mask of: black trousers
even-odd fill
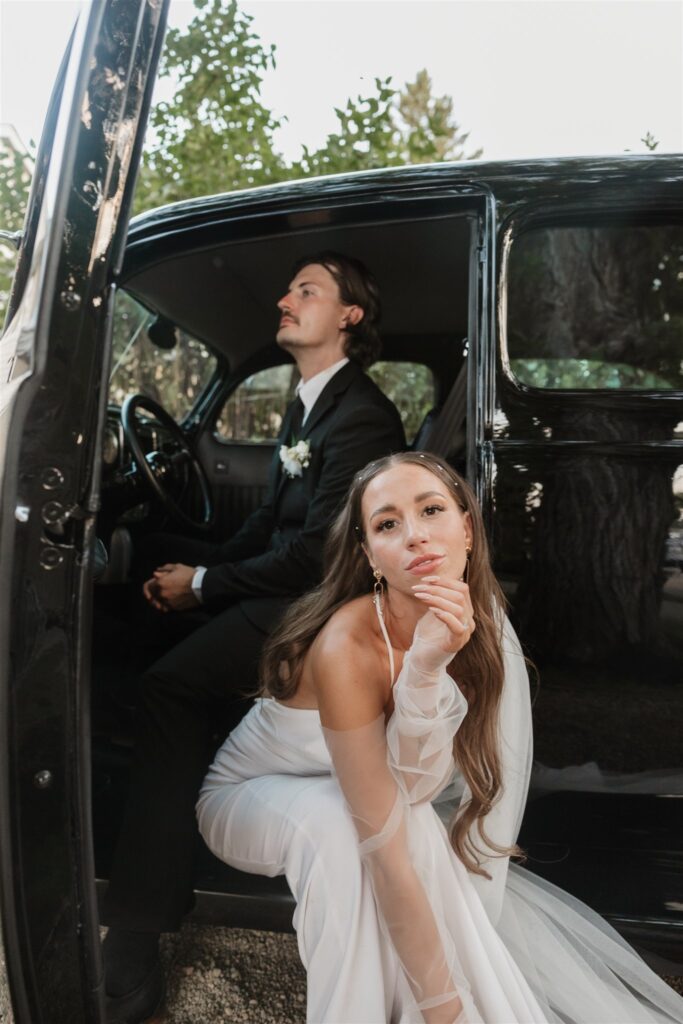
[[[150,627],[172,633],[174,618],[193,631],[152,665],[141,681],[136,719],[135,744],[129,796],[104,904],[104,924],[142,931],[176,931],[192,902],[192,886],[198,835],[194,809],[200,786],[216,746],[224,738],[225,730],[216,736],[217,723],[228,717],[236,721],[252,702],[242,694],[256,688],[258,662],[266,635],[248,619],[237,604],[210,618],[156,613],[149,618]],[[189,564],[201,564],[199,545],[177,538],[172,558],[159,537],[153,553],[157,565],[165,561],[185,561]]]

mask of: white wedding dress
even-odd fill
[[[201,833],[214,854],[239,870],[271,876],[284,873],[297,903],[294,919],[300,953],[308,977],[307,1020],[311,1024],[404,1024],[427,1021],[497,1024],[643,1024],[647,1022],[683,1022],[683,1000],[664,984],[606,922],[572,897],[505,859],[491,856],[483,862],[492,879],[469,873],[451,849],[445,828],[431,803],[453,779],[452,740],[468,706],[442,664],[434,664],[434,651],[415,640],[393,687],[395,709],[385,726],[384,716],[361,729],[340,732],[323,729],[317,711],[292,708],[272,699],[260,699],[221,747],[202,787],[197,809]],[[514,843],[521,821],[531,769],[531,723],[528,678],[517,639],[507,619],[502,629],[506,672],[499,727],[505,792],[486,817],[487,837],[505,848]],[[393,654],[377,607],[388,648],[393,680]]]

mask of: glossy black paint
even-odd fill
[[[372,171],[285,183],[274,186],[185,201],[139,215],[131,221],[123,277],[129,277],[140,265],[157,255],[162,238],[166,254],[173,255],[175,237],[187,231],[208,245],[221,224],[269,215],[288,216],[290,229],[320,226],[345,219],[356,221],[358,208],[376,202],[385,217],[395,203],[433,199],[432,214],[444,214],[449,198],[485,193],[495,198],[498,239],[502,247],[509,219],[518,210],[530,216],[537,211],[566,213],[577,205],[593,216],[622,205],[617,197],[621,191],[630,205],[642,209],[683,209],[680,156],[647,156],[567,158],[526,161],[459,163]]]
[[[680,876],[682,852],[680,725],[683,669],[683,575],[671,555],[682,534],[681,495],[676,473],[683,460],[683,407],[680,391],[571,390],[542,391],[519,383],[511,372],[507,350],[509,269],[519,235],[538,226],[680,223],[680,198],[672,193],[669,173],[658,196],[653,195],[651,179],[640,183],[614,183],[608,197],[574,192],[566,208],[537,203],[513,209],[501,227],[498,293],[499,324],[495,400],[485,444],[491,467],[490,509],[497,570],[511,603],[512,616],[540,673],[534,711],[537,760],[561,777],[572,779],[570,793],[560,781],[529,804],[522,835],[532,869],[586,900],[646,949],[681,962],[683,929]]]
[[[106,400],[107,336],[113,294],[112,267],[120,260],[139,144],[136,132],[146,117],[166,12],[163,0],[105,0],[92,6],[76,28],[58,112],[41,147],[40,180],[36,183],[13,301],[14,314],[1,341],[4,374],[0,407],[1,537],[2,548],[0,690],[2,730],[0,780],[2,923],[15,1021],[23,1024],[98,1021],[102,1013],[101,976],[91,839],[88,714],[91,559],[98,502],[101,431]]]

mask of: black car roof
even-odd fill
[[[683,200],[683,156],[621,156],[485,163],[477,161],[390,169],[301,180],[184,201],[143,213],[131,221],[121,283],[141,302],[225,355],[235,366],[272,341],[276,327],[276,303],[284,291],[292,264],[302,255],[333,247],[363,258],[378,278],[383,297],[385,337],[412,338],[415,345],[438,337],[459,344],[467,331],[469,236],[471,221],[463,213],[492,194],[504,215],[522,204],[563,205],[577,191],[604,205],[615,191],[628,192],[636,206],[646,201],[650,182],[657,201],[668,188],[679,205]]]

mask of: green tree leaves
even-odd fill
[[[281,122],[263,104],[261,93],[264,76],[275,67],[275,48],[263,44],[251,27],[252,18],[240,11],[236,0],[195,0],[196,14],[185,31],[169,30],[159,75],[177,82],[171,101],[161,101],[154,107],[135,200],[136,211],[195,196],[213,194],[285,180],[427,162],[464,159],[467,136],[452,117],[453,101],[449,96],[434,97],[430,77],[425,69],[402,92],[393,86],[391,78],[374,80],[374,92],[349,99],[344,107],[336,108],[337,127],[317,150],[302,145],[302,157],[288,165],[276,148],[275,133]]]
[[[479,149],[465,156],[465,146],[470,133],[463,133],[459,125],[453,119],[453,100],[449,96],[433,97],[432,92],[432,82],[427,70],[419,71],[413,83],[408,83],[398,97],[397,108],[394,120],[400,141],[401,162],[415,164],[479,158],[484,150]]]
[[[140,210],[194,196],[214,194],[278,180],[285,176],[284,162],[273,146],[273,133],[280,123],[263,104],[260,96],[263,77],[275,64],[274,48],[264,46],[251,28],[251,18],[239,10],[236,0],[195,0],[196,14],[184,33],[175,28],[168,31],[159,76],[173,78],[177,83],[172,100],[159,102],[151,113],[149,133],[136,194],[136,208]]]
[[[0,135],[0,227],[3,231],[16,232],[21,231],[28,197],[33,167],[33,157],[24,150],[18,138],[12,129],[4,129]],[[10,243],[0,240],[0,327],[9,297],[16,258],[16,251]]]
[[[328,136],[326,142],[319,150],[312,152],[304,146],[302,158],[289,169],[289,178],[374,169],[403,165],[478,158],[483,153],[481,149],[465,156],[465,145],[470,133],[463,133],[452,117],[453,101],[449,96],[434,97],[432,93],[432,82],[427,70],[419,71],[414,82],[407,84],[401,92],[391,85],[392,78],[375,79],[375,94],[349,99],[345,108],[335,110],[338,122],[338,130]]]
[[[427,70],[423,70],[400,92],[390,79],[376,79],[368,95],[349,98],[345,106],[336,109],[337,126],[318,150],[303,146],[300,158],[289,165],[278,151],[274,136],[281,123],[265,105],[261,96],[264,76],[275,68],[275,47],[264,44],[252,28],[252,18],[240,10],[237,0],[194,0],[195,15],[185,30],[171,28],[167,34],[159,75],[175,84],[171,98],[158,101],[152,110],[135,196],[135,213],[180,200],[292,179],[418,163],[463,159],[468,136],[452,118],[453,102],[449,96],[435,97]],[[0,210],[3,230],[20,230],[29,190],[31,161],[18,144],[9,145],[4,138],[0,140]],[[6,305],[16,255],[10,246],[0,245],[0,312]]]
[[[348,100],[345,108],[334,108],[338,123],[338,130],[329,135],[323,147],[313,153],[304,145],[302,159],[291,166],[288,177],[295,178],[381,168],[400,164],[396,146],[396,131],[393,119],[393,110],[396,91],[391,85],[391,77],[384,80],[377,78],[375,82],[376,94],[365,97],[360,96]]]

